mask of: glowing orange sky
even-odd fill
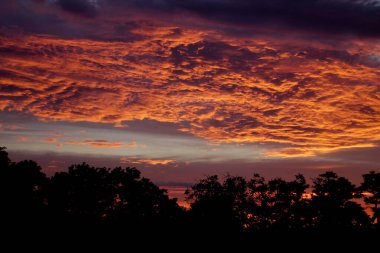
[[[380,46],[360,41],[351,43],[350,48],[339,50],[318,45],[300,46],[287,42],[224,37],[211,31],[184,30],[178,35],[175,27],[158,27],[147,25],[132,31],[135,35],[142,35],[145,39],[129,42],[102,42],[93,40],[63,39],[54,36],[34,35],[16,35],[12,37],[1,37],[1,81],[3,98],[0,102],[0,110],[22,111],[30,113],[44,120],[107,122],[121,127],[124,121],[148,119],[179,124],[181,130],[214,142],[267,142],[284,143],[292,146],[268,152],[266,156],[310,156],[343,148],[373,147],[380,138],[380,71],[372,55],[380,53]]]
[[[232,172],[246,176],[256,169],[273,169],[272,175],[293,173],[293,169],[316,170],[334,169],[351,173],[378,169],[380,146],[380,34],[379,30],[380,4],[375,1],[330,0],[326,1],[263,0],[251,1],[146,0],[142,1],[120,0],[2,0],[0,7],[0,146],[7,146],[14,160],[34,158],[49,172],[65,169],[71,162],[82,162],[87,157],[100,166],[136,166],[152,179],[164,182],[182,181],[187,182],[206,173]]]

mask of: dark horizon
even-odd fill
[[[152,180],[152,182],[162,189],[167,190],[168,196],[171,198],[176,198],[179,206],[186,208],[190,208],[190,204],[186,198],[185,191],[189,189],[200,180],[212,176],[217,176],[222,180],[231,176],[236,177],[249,178],[256,174],[258,174],[269,180],[273,180],[277,178],[281,178],[287,180],[292,180],[296,175],[301,174],[305,176],[306,183],[310,185],[319,175],[332,171],[340,176],[347,178],[350,181],[356,186],[360,185],[363,180],[362,175],[367,174],[372,170],[367,170],[362,169],[361,175],[350,178],[350,174],[346,175],[338,173],[343,171],[335,171],[332,169],[317,169],[310,173],[303,174],[301,169],[299,170],[294,170],[292,174],[286,173],[282,176],[278,174],[272,175],[263,169],[260,174],[259,170],[252,170],[250,175],[246,175],[232,174],[227,171],[225,173],[213,174],[204,174],[191,181],[160,181]],[[143,172],[148,168],[140,168],[132,164],[117,164],[114,166],[98,166],[94,160],[93,162],[94,157],[90,157],[91,161],[87,161],[88,158],[83,158],[75,162],[71,162],[66,168],[53,172],[45,169],[41,166],[41,172],[46,174],[47,177],[53,177],[56,173],[67,172],[70,166],[82,164],[87,164],[92,167],[101,168],[114,168],[118,167],[125,168],[125,167],[138,169],[141,173],[141,177],[151,178]],[[28,157],[23,157],[26,159],[12,159],[12,151],[7,150],[10,160],[16,162],[21,162],[25,160],[35,160],[33,155]],[[373,213],[369,206],[365,204],[363,200],[357,202],[360,203],[366,212],[372,215]],[[309,186],[306,190],[306,194],[310,194],[312,190]],[[234,172],[234,167],[229,170]],[[359,174],[359,169],[355,171]],[[37,164],[41,165],[38,160]]]

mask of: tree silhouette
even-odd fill
[[[70,166],[67,171],[57,173],[48,179],[36,162],[28,160],[15,163],[10,160],[5,148],[0,147],[0,225],[5,229],[14,228],[18,231],[28,231],[29,235],[38,228],[56,232],[70,230],[69,234],[81,239],[85,235],[98,235],[100,239],[108,236],[113,240],[118,236],[121,243],[125,237],[131,242],[136,238],[156,238],[161,239],[170,235],[171,238],[201,240],[206,243],[219,243],[223,241],[245,238],[254,239],[258,242],[263,238],[282,238],[295,235],[295,240],[311,238],[322,238],[326,241],[331,233],[349,235],[372,235],[376,235],[379,217],[380,174],[373,171],[363,175],[361,186],[357,188],[347,179],[329,171],[315,178],[310,189],[303,175],[296,175],[294,180],[286,181],[278,177],[268,181],[256,173],[249,181],[242,177],[227,175],[221,182],[217,175],[209,176],[196,182],[186,193],[191,208],[186,211],[178,206],[176,199],[170,199],[166,190],[160,188],[151,181],[141,176],[141,172],[133,167],[100,168],[91,166],[85,163]],[[355,199],[362,198],[373,210],[372,220]]]
[[[4,148],[1,148],[0,153],[0,162],[2,166],[0,172],[0,184],[1,214],[1,219],[3,223],[7,223],[15,225],[30,223],[38,223],[44,216],[46,211],[47,201],[45,196],[48,184],[48,180],[43,172],[41,172],[41,167],[34,161],[27,160],[16,163],[11,163],[7,153]]]
[[[367,227],[369,222],[368,217],[361,206],[357,203],[351,200],[358,197],[356,187],[344,177],[338,177],[336,173],[329,171],[319,175],[313,182],[313,194],[311,204],[314,214],[315,226],[319,229],[324,229],[328,230],[337,229],[344,229],[356,227]]]
[[[223,184],[218,181],[218,176],[214,175],[201,180],[189,189],[186,192],[187,198],[191,203],[191,209],[188,214],[191,218],[192,225],[198,228],[202,232],[206,234],[217,234],[220,236],[224,236],[239,233],[246,218],[244,206],[246,201],[246,190],[247,184],[244,178],[227,176]]]
[[[248,230],[252,232],[263,231],[298,230],[302,229],[305,225],[305,217],[304,213],[307,209],[307,201],[303,196],[308,186],[305,179],[302,175],[297,175],[295,180],[288,182],[278,178],[266,182],[264,178],[257,174],[248,182],[244,178],[227,176],[223,182],[219,182],[218,177],[214,175],[201,180],[187,191],[188,199],[192,202],[190,213],[196,221],[200,222],[205,226],[216,228],[219,231],[228,228],[228,230]]]
[[[298,230],[305,226],[306,200],[302,197],[308,187],[305,178],[301,175],[297,175],[295,180],[288,182],[282,179],[278,178],[266,182],[264,178],[257,174],[256,173],[249,183],[249,203],[250,223],[249,227],[254,231],[261,231],[270,230],[274,231],[285,230]]]
[[[370,171],[372,172],[363,175],[364,183],[363,181],[360,188],[363,193],[364,197],[364,201],[368,204],[372,206],[373,215],[371,219],[372,223],[377,224],[377,226],[379,226],[380,206],[379,208],[380,198],[380,173],[377,173],[373,171]]]
[[[49,194],[49,207],[54,215],[59,215],[59,220],[67,222],[67,220],[76,222],[89,223],[96,223],[101,221],[106,214],[107,208],[111,206],[113,200],[113,196],[110,187],[112,186],[107,183],[108,171],[106,168],[97,168],[89,166],[88,164],[82,163],[82,164],[70,166],[67,172],[61,172],[57,173],[51,178],[51,182]]]
[[[8,167],[11,162],[11,161],[8,156],[8,153],[6,151],[6,147],[0,147],[0,170],[4,170],[4,169],[8,168]]]
[[[129,168],[123,169],[119,167],[114,169],[100,168],[93,167],[85,163],[70,166],[68,171],[57,173],[52,177],[49,196],[49,206],[56,220],[68,222],[73,222],[77,225],[87,226],[97,224],[112,224],[113,226],[124,227],[130,229],[135,229],[148,226],[152,227],[158,223],[168,223],[177,217],[182,210],[177,204],[175,199],[169,199],[165,190],[160,189],[149,180],[140,177],[140,172],[134,168]]]
[[[110,217],[114,223],[132,226],[163,225],[166,223],[167,227],[179,216],[182,210],[177,204],[176,199],[170,199],[167,195],[167,191],[159,188],[148,179],[141,177],[141,172],[134,168],[125,168],[127,169],[116,168],[110,172],[110,182],[113,188],[112,189],[114,202],[111,208]]]

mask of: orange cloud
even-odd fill
[[[143,159],[139,160],[139,163],[144,163],[152,165],[166,165],[172,163],[176,162],[174,161],[176,160],[169,160],[165,159],[167,160],[157,159]]]
[[[63,137],[65,134],[62,132],[54,132],[53,135],[57,137]]]
[[[135,142],[133,142],[126,144],[122,142],[115,142],[104,140],[87,140],[83,141],[67,141],[63,143],[66,145],[84,145],[89,146],[95,148],[133,148],[137,147],[137,143]]]
[[[125,157],[124,156],[120,158],[120,162],[123,164],[140,164],[159,165],[166,165],[176,163],[176,160],[168,159],[151,159],[143,158],[129,157],[131,158]]]
[[[362,144],[351,145],[345,146],[327,147],[321,146],[323,147],[312,147],[314,146],[306,147],[299,147],[285,148],[278,150],[269,151],[265,153],[265,156],[272,157],[294,158],[295,157],[305,157],[316,156],[316,155],[329,153],[340,150],[348,149],[367,148],[371,148],[376,147],[376,145],[372,143],[364,143]]]
[[[340,148],[371,145],[380,140],[380,62],[376,56],[380,54],[380,44],[375,41],[352,41],[344,48],[335,49],[328,45],[264,39],[247,39],[227,37],[209,30],[183,29],[174,36],[172,31],[178,27],[147,27],[141,26],[131,31],[140,36],[138,40],[123,42],[111,42],[91,40],[65,39],[51,36],[21,35],[14,37],[1,37],[1,52],[0,84],[4,92],[0,101],[0,110],[26,111],[44,120],[102,122],[122,126],[125,121],[148,119],[164,122],[176,123],[180,131],[187,132],[215,143],[243,143],[247,142],[282,143],[293,148],[271,151],[265,155],[282,157],[297,156],[312,156],[322,152],[331,152]],[[121,142],[87,142],[65,142],[69,145],[88,145],[94,147],[123,147]]]
[[[43,142],[52,143],[56,143],[57,142],[57,138],[46,138],[42,140]]]
[[[19,130],[23,129],[23,127],[19,125],[15,124],[0,123],[0,131],[12,131]]]
[[[17,139],[18,142],[28,142],[29,141],[29,137],[25,136],[18,136]]]

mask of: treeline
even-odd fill
[[[222,181],[216,176],[210,176],[202,179],[185,192],[190,203],[190,209],[186,210],[178,205],[176,199],[169,199],[166,190],[161,189],[148,179],[142,177],[136,168],[96,168],[84,163],[70,166],[66,172],[59,172],[49,178],[42,171],[40,166],[34,161],[11,162],[5,149],[0,147],[0,198],[1,208],[0,219],[2,227],[37,229],[68,229],[75,233],[86,231],[120,231],[125,234],[159,236],[166,230],[178,236],[185,235],[195,235],[200,238],[210,236],[236,238],[257,238],[270,234],[290,234],[358,233],[374,234],[379,232],[380,173],[373,172],[363,175],[363,181],[358,188],[347,179],[332,172],[326,172],[313,179],[312,185],[308,185],[303,175],[296,175],[293,181],[288,181],[278,178],[267,181],[257,173],[250,179],[228,176]],[[369,207],[372,212],[366,212],[360,201]]]

